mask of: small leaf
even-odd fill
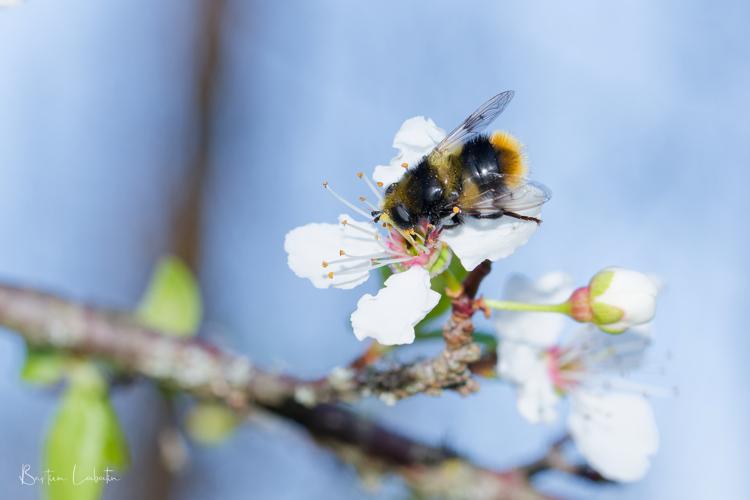
[[[117,418],[109,400],[107,384],[92,364],[81,364],[73,370],[70,382],[46,439],[43,460],[45,469],[49,469],[51,475],[63,479],[46,483],[49,500],[95,500],[100,498],[106,482],[103,477],[114,477],[114,469],[124,470],[129,464],[127,446]]]
[[[236,413],[220,405],[213,403],[201,403],[192,408],[187,418],[186,425],[187,431],[194,440],[203,444],[219,444],[229,437],[239,423],[239,419]]]
[[[186,264],[176,257],[168,256],[161,259],[157,266],[148,289],[139,307],[138,316],[143,323],[150,327],[178,336],[192,336],[197,332],[202,316],[202,306],[199,288],[196,279]]]
[[[66,362],[66,356],[55,350],[37,348],[29,345],[27,349],[26,359],[21,370],[21,379],[29,383],[43,385],[50,385],[59,382],[63,376]]]

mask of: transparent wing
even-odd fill
[[[489,216],[506,212],[521,212],[538,207],[547,202],[551,196],[550,190],[542,184],[524,179],[514,179],[513,184],[519,184],[511,189],[503,187],[503,183],[497,183],[498,187],[486,189],[469,199],[462,200],[462,211],[471,216]]]
[[[515,91],[509,90],[496,95],[487,101],[471,114],[457,127],[453,130],[436,146],[431,154],[441,154],[450,151],[475,137],[481,133],[503,112],[507,105],[512,99]]]

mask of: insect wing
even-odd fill
[[[457,127],[446,136],[435,148],[431,154],[442,154],[448,152],[472,139],[483,132],[504,110],[515,94],[513,90],[509,90],[496,95],[488,100],[472,113]]]
[[[463,200],[461,208],[468,214],[479,216],[488,216],[506,211],[519,212],[539,207],[550,199],[551,193],[547,187],[539,183],[522,179],[515,182],[521,182],[515,187],[510,189],[499,183],[497,187],[490,188],[480,192],[470,199]]]

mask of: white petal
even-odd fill
[[[478,219],[470,217],[466,217],[461,225],[443,232],[442,238],[459,258],[464,267],[468,270],[472,270],[483,261],[487,259],[494,261],[504,258],[510,255],[518,248],[526,243],[539,226],[535,222],[519,220],[506,216],[498,219]],[[541,213],[540,208],[523,212],[521,214],[536,217]]]
[[[424,155],[431,151],[446,135],[445,131],[437,126],[432,119],[426,118],[423,116],[416,116],[404,121],[404,122],[395,136],[393,142],[393,147],[397,149],[401,152],[409,152]]]
[[[545,357],[542,351],[529,345],[508,341],[501,341],[498,351],[498,375],[518,385],[517,407],[522,416],[532,423],[545,422],[553,422],[557,417],[556,405],[559,399],[552,382]]]
[[[342,258],[339,254],[340,250],[352,255],[369,255],[381,252],[382,248],[376,239],[351,227],[353,225],[371,232],[376,231],[371,224],[354,221],[348,215],[341,215],[339,219],[348,221],[347,225],[339,224],[314,223],[292,229],[285,237],[284,248],[288,255],[288,265],[297,276],[309,279],[317,289],[332,286],[337,288],[350,289],[366,281],[369,275],[369,267],[360,265],[368,261],[361,261],[345,263],[335,263],[331,261]],[[345,271],[355,267],[362,268],[357,271]],[[332,263],[323,268],[323,261]],[[329,278],[328,272],[333,272],[333,279]]]
[[[566,318],[561,314],[538,312],[501,311],[496,313],[496,328],[502,338],[526,342],[538,346],[549,347],[556,343],[560,336],[566,323]],[[563,302],[569,297],[573,290],[573,279],[568,275],[561,272],[552,272],[544,275],[535,281],[521,275],[513,275],[507,282],[503,299],[513,301],[543,304],[554,304]]]
[[[405,171],[401,164],[405,163],[410,167],[415,165],[439,143],[446,136],[445,131],[438,127],[432,120],[421,116],[417,116],[409,119],[404,122],[394,138],[393,145],[399,152],[397,156],[391,159],[390,164],[376,166],[372,178],[377,182],[382,182],[385,187],[398,181]]]
[[[619,481],[635,481],[642,478],[650,466],[650,458],[658,449],[658,432],[652,409],[648,401],[640,395],[626,394],[596,394],[578,389],[574,396],[568,423],[569,429],[578,448],[590,465],[608,479]]]
[[[618,322],[606,325],[608,329],[621,331],[633,326],[648,322],[653,318],[656,308],[656,300],[659,289],[658,285],[649,276],[636,271],[615,267],[610,267],[600,272],[613,272],[612,280],[604,293],[594,298],[595,302],[599,302],[617,307],[624,312],[623,318]]]
[[[355,336],[360,340],[370,337],[385,345],[405,344],[412,343],[415,337],[414,326],[426,316],[437,304],[441,295],[430,288],[430,279],[428,271],[423,268],[415,266],[404,272],[393,274],[385,282],[385,286],[374,296],[367,294],[358,300],[357,308],[351,316],[351,322]]]

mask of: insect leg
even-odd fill
[[[521,220],[528,221],[532,221],[536,223],[537,225],[541,224],[542,220],[538,218],[529,216],[526,216],[509,211],[504,211],[499,215],[507,215],[507,216]]]

